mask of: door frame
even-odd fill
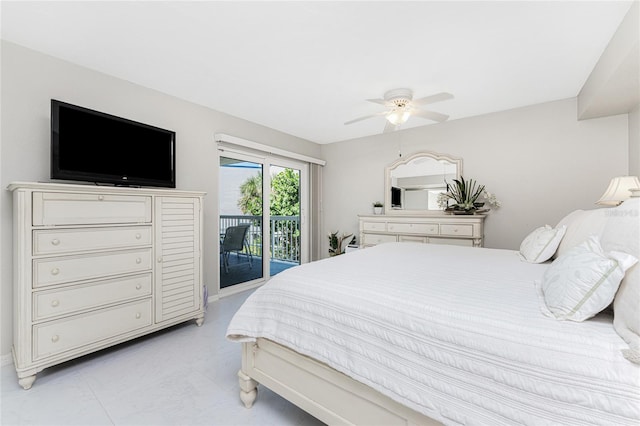
[[[308,263],[310,258],[309,207],[310,209],[309,198],[310,189],[309,182],[309,162],[254,151],[248,149],[224,147],[218,146],[217,155],[218,187],[220,183],[221,170],[220,161],[221,157],[231,158],[256,163],[262,165],[263,196],[262,238],[263,246],[262,278],[260,278],[222,288],[220,286],[220,256],[216,255],[216,263],[218,296],[223,297],[261,286],[270,279],[270,255],[268,242],[270,241],[270,226],[264,226],[270,219],[269,195],[271,191],[271,178],[270,167],[274,166],[294,169],[300,171],[300,230],[301,234],[300,255],[300,263]],[[220,223],[219,197],[218,195],[217,222],[218,235]],[[269,255],[265,260],[265,242],[267,242],[266,251]],[[218,237],[217,251],[220,252],[220,242]]]

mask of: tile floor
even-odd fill
[[[230,318],[251,291],[227,297],[209,305],[204,324],[201,328],[190,322],[45,370],[39,374],[31,390],[25,391],[19,385],[12,365],[2,367],[1,375],[0,424],[5,425],[277,425],[303,425],[320,426],[322,423],[260,385],[257,401],[251,409],[246,409],[239,400],[237,375],[241,361],[239,344],[226,341],[224,335]]]

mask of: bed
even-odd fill
[[[242,367],[239,374],[241,400],[250,408],[256,398],[259,382],[328,424],[492,424],[601,424],[634,425],[640,424],[640,368],[638,364],[637,315],[639,267],[632,260],[621,280],[613,306],[585,320],[558,319],[544,286],[550,273],[595,234],[605,249],[611,248],[633,259],[638,257],[640,199],[632,199],[617,208],[572,213],[552,230],[563,230],[552,251],[558,259],[536,262],[524,261],[521,251],[409,243],[389,243],[293,268],[279,274],[249,297],[228,325],[227,338],[242,343]]]

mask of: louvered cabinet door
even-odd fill
[[[155,287],[155,310],[157,323],[203,310],[202,296],[200,247],[201,243],[200,199],[187,197],[163,197],[156,197],[155,204],[156,230],[155,235],[156,250]]]

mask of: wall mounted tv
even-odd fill
[[[51,178],[130,186],[151,186],[175,188],[175,132],[122,118],[52,99],[51,104]]]

